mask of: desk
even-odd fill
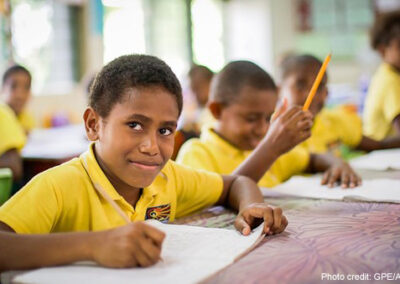
[[[356,275],[369,274],[372,282],[375,273],[388,272],[400,273],[400,204],[353,202],[345,202],[322,200],[299,199],[274,195],[265,200],[271,204],[282,207],[290,223],[285,232],[279,235],[267,237],[255,250],[237,262],[209,278],[205,283],[321,283],[321,273],[342,274],[345,278],[349,275]],[[221,207],[213,207],[197,214],[175,221],[179,223],[199,226],[233,228],[234,213]],[[400,172],[387,172],[383,173],[362,171],[363,178],[400,178]],[[9,283],[10,279],[18,272],[9,272],[2,275],[3,284]]]

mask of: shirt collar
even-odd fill
[[[217,149],[225,155],[227,155],[231,157],[240,156],[249,154],[252,151],[244,151],[239,149],[235,146],[230,143],[220,136],[210,127],[205,127],[207,128],[203,128],[200,136],[200,140],[206,145],[208,145],[212,146]]]

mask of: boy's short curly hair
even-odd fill
[[[215,77],[212,82],[211,90],[210,94],[211,100],[227,105],[228,105],[237,100],[240,92],[246,86],[261,90],[270,90],[277,91],[277,88],[272,78],[268,73],[255,63],[248,61],[233,61],[226,65]]]
[[[102,117],[107,117],[114,105],[123,100],[123,94],[126,89],[131,88],[151,87],[158,86],[163,88],[176,98],[179,114],[181,113],[182,107],[182,91],[181,86],[177,78],[169,66],[163,61],[154,56],[133,54],[119,57],[115,59],[103,67],[101,71],[97,74],[95,79],[90,89],[89,100],[89,106],[93,108]]]
[[[400,10],[384,13],[378,15],[370,31],[371,43],[372,48],[376,50],[383,45],[385,46],[389,44],[392,39],[396,37],[400,38]]]
[[[32,79],[31,75],[29,71],[24,67],[20,65],[16,64],[8,68],[4,73],[2,79],[2,84],[4,85],[9,77],[16,73],[22,72],[26,74],[29,78],[30,82]]]
[[[318,66],[318,68],[323,65],[321,60],[320,60],[316,57],[312,55],[308,54],[305,54],[301,55],[293,55],[288,57],[284,59],[280,65],[281,81],[282,82],[287,79],[287,78],[293,74],[300,74],[306,72],[306,68],[310,66]]]

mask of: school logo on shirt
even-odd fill
[[[169,204],[164,204],[166,205],[161,205],[147,208],[146,213],[146,220],[149,219],[154,219],[164,223],[168,223],[170,217],[171,209],[171,205]]]

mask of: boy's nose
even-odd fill
[[[144,138],[139,147],[140,152],[153,156],[157,155],[159,153],[159,149],[156,136],[154,135],[149,135]]]

